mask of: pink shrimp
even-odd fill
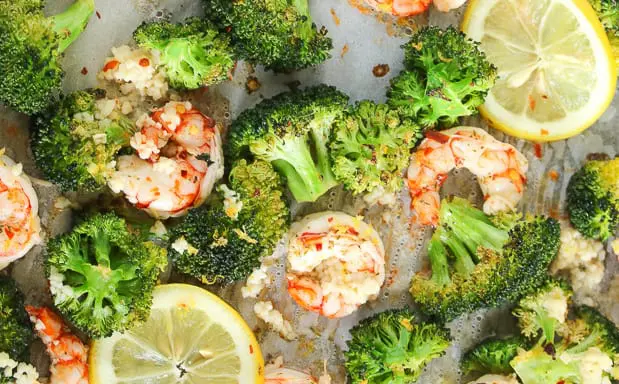
[[[28,178],[22,174],[21,167],[6,156],[0,156],[0,269],[9,263],[22,257],[35,245],[40,242],[40,221],[38,215],[38,198]]]
[[[392,15],[402,17],[413,16],[425,12],[429,7],[432,1],[433,0],[365,0],[368,5],[379,11],[392,14]]]
[[[82,343],[82,341],[71,333],[69,329],[60,317],[48,307],[41,307],[25,306],[27,311],[39,337],[47,347],[47,352],[51,360],[50,374],[51,373],[49,384],[88,384],[88,347]]]
[[[382,242],[374,229],[360,219],[338,212],[323,212],[308,216],[292,226],[288,253],[287,288],[290,295],[300,307],[330,318],[340,318],[350,314],[367,301],[376,297],[385,279],[385,256]]]
[[[451,170],[458,168],[467,168],[477,177],[484,197],[484,213],[495,214],[501,211],[513,210],[523,196],[528,166],[526,158],[511,145],[498,141],[482,129],[469,127],[459,127],[440,132],[429,132],[412,158],[408,171],[407,182],[411,196],[411,208],[418,223],[424,225],[438,225],[440,201],[439,190]]]
[[[214,185],[223,175],[223,158],[220,135],[215,121],[199,112],[188,102],[169,102],[162,108],[156,110],[150,115],[143,115],[136,124],[141,129],[131,138],[131,145],[137,152],[137,156],[121,156],[116,163],[117,169],[108,182],[109,187],[116,193],[123,193],[129,202],[157,218],[164,218],[180,216],[186,213],[188,209],[199,206],[210,194]],[[203,154],[209,161],[198,159]]]

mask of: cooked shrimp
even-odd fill
[[[283,357],[280,356],[271,363],[265,366],[265,384],[330,384],[331,380],[326,370],[326,361],[325,364],[325,373],[318,379],[308,373],[284,367],[283,362]]]
[[[202,114],[188,102],[169,102],[162,108],[156,110],[150,115],[143,115],[136,124],[140,130],[131,138],[131,146],[137,151],[137,155],[120,157],[117,161],[117,169],[107,184],[116,193],[123,193],[129,202],[157,218],[164,218],[180,216],[186,213],[188,209],[199,206],[210,194],[214,185],[223,175],[223,159],[220,133],[213,119]]]
[[[28,178],[22,172],[21,164],[17,164],[12,160],[2,154],[0,149],[0,270],[12,262],[22,257],[35,245],[41,241],[40,232],[41,228],[38,213],[38,198]]]
[[[437,9],[442,12],[449,12],[450,10],[458,8],[462,6],[467,0],[434,0],[434,4]]]
[[[287,278],[288,282],[288,292],[298,305],[309,311],[331,318],[347,316],[369,300],[376,298],[385,279],[385,254],[382,242],[376,231],[360,219],[338,212],[324,212],[308,216],[292,226],[287,260],[288,264]]]
[[[431,4],[432,0],[365,0],[368,5],[379,11],[392,14],[401,17],[413,16],[425,12]]]
[[[495,214],[501,211],[514,210],[523,195],[528,165],[526,158],[513,146],[499,141],[480,128],[466,127],[458,127],[439,132],[429,132],[417,151],[413,154],[408,172],[408,185],[412,200],[411,207],[417,222],[423,225],[438,225],[440,202],[439,190],[451,170],[458,168],[467,168],[477,177],[484,197],[484,213]]]
[[[88,384],[88,347],[84,345],[80,339],[70,333],[69,329],[60,317],[49,308],[44,307],[38,308],[30,306],[26,306],[26,310],[29,314],[30,318],[39,337],[47,347],[47,352],[51,360],[50,374],[51,373],[49,384]]]

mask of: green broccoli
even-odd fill
[[[574,308],[574,312],[576,319],[571,322],[571,328],[578,330],[569,335],[572,340],[578,341],[578,350],[583,351],[591,347],[596,347],[608,354],[610,356],[615,356],[619,354],[619,331],[613,322],[608,319],[595,309],[588,306],[583,305]]]
[[[520,350],[517,357],[512,360],[511,364],[523,384],[540,384],[565,382],[583,384],[595,382],[604,378],[618,380],[619,374],[616,369],[612,370],[613,364],[619,350],[619,331],[616,326],[593,308],[584,306],[578,308],[574,311],[575,319],[568,321],[562,335],[551,343],[546,343],[543,335],[538,344],[530,350]]]
[[[28,358],[29,347],[33,339],[33,333],[29,317],[24,308],[24,297],[15,284],[13,280],[7,277],[0,277],[0,352],[7,353],[10,358],[19,360]]]
[[[419,127],[409,119],[401,119],[396,111],[383,104],[376,104],[370,101],[362,101],[353,107],[349,108],[343,116],[334,123],[330,150],[333,166],[333,171],[338,181],[342,182],[346,188],[356,194],[373,192],[377,190],[389,193],[400,191],[403,179],[402,172],[408,166],[411,150],[422,136]]]
[[[466,374],[470,372],[507,374],[514,372],[522,384],[541,384],[556,383],[583,384],[604,383],[619,379],[619,372],[614,365],[619,352],[619,331],[615,325],[594,309],[586,306],[578,307],[570,314],[568,304],[572,291],[564,282],[549,280],[544,285],[522,299],[514,313],[518,317],[521,332],[530,342],[517,335],[504,340],[484,342],[465,355],[461,363]]]
[[[141,241],[140,236],[130,231],[125,221],[113,213],[95,215],[78,225],[68,234],[54,238],[47,245],[47,269],[50,282],[50,289],[56,306],[73,324],[92,338],[108,337],[114,332],[127,330],[148,318],[152,301],[152,292],[157,282],[159,274],[167,265],[166,251],[153,243]]]
[[[82,33],[95,8],[94,0],[77,0],[63,13],[48,18],[43,14],[44,0],[0,0],[0,101],[20,112],[31,114],[39,112],[49,105],[52,99],[61,89],[62,78],[64,73],[60,64],[62,54]]]
[[[580,384],[599,382],[604,377],[612,378],[619,373],[612,370],[613,362],[619,351],[619,331],[614,324],[594,309],[586,306],[576,308],[573,315],[568,318],[568,301],[572,291],[564,282],[550,281],[544,287],[521,300],[518,308],[514,313],[519,316],[521,331],[527,337],[538,337],[537,344],[531,349],[520,349],[517,356],[510,362],[523,384],[541,384],[562,382]]]
[[[380,313],[362,321],[351,330],[352,339],[347,343],[349,349],[345,353],[346,360],[345,364],[346,370],[353,384],[362,384],[412,383],[416,381],[426,365],[432,360],[443,355],[450,344],[449,330],[431,323],[417,323],[411,311],[405,310],[392,310]]]
[[[225,149],[225,158],[230,164],[240,158],[257,158],[269,162],[286,178],[287,184],[296,200],[300,202],[313,201],[338,184],[332,169],[328,148],[333,121],[341,115],[347,104],[348,97],[334,88],[323,84],[300,91],[286,92],[260,103],[252,109],[246,110],[231,124]]]
[[[325,28],[318,30],[311,17],[308,0],[259,0],[241,1],[219,0],[203,0],[206,8],[206,18],[216,24],[219,29],[230,34],[232,43],[238,57],[246,60],[253,64],[261,64],[274,71],[283,72],[302,69],[311,66],[318,65],[330,57],[330,51],[333,46]]]
[[[114,169],[113,165],[118,152],[124,147],[128,147],[130,139],[136,129],[133,123],[126,117],[119,113],[114,113],[101,121],[94,118],[97,112],[96,101],[103,96],[102,91],[92,90],[88,91],[77,91],[65,97],[57,104],[35,118],[31,132],[31,145],[36,163],[47,179],[60,185],[63,191],[93,191],[101,188]]]
[[[526,340],[519,336],[511,336],[503,339],[492,339],[484,341],[465,353],[461,361],[461,367],[464,374],[477,373],[485,373],[506,375],[513,372],[510,362],[517,356],[519,348],[526,348]]]
[[[199,208],[190,211],[181,224],[171,229],[171,242],[170,251],[176,268],[181,272],[200,279],[203,283],[230,282],[246,278],[260,263],[260,258],[272,254],[277,244],[288,228],[290,217],[288,206],[283,196],[284,192],[281,178],[269,163],[259,160],[249,164],[244,160],[240,160],[232,169],[229,176],[229,187],[221,186],[212,195],[211,200]]]
[[[597,14],[605,29],[613,51],[617,65],[619,66],[619,2],[616,0],[589,0],[589,2]]]
[[[605,241],[613,235],[619,223],[619,158],[611,160],[595,160],[589,161],[571,177],[567,189],[567,207],[571,223],[583,235],[590,238]]]
[[[519,221],[509,230],[499,228],[481,211],[473,207],[466,200],[455,198],[451,201],[442,201],[440,213],[440,225],[430,241],[428,251],[431,267],[431,276],[424,272],[419,273],[413,277],[410,292],[422,311],[429,316],[445,321],[449,321],[460,315],[485,307],[495,307],[520,298],[543,283],[549,266],[557,254],[560,243],[560,226],[556,220],[542,217],[536,217]]]
[[[571,288],[565,282],[554,280],[549,281],[519,301],[517,308],[513,312],[514,316],[518,318],[520,328],[523,335],[530,339],[537,339],[541,336],[541,340],[545,343],[554,343],[556,337],[567,320],[568,307],[572,294]]]
[[[437,27],[425,27],[415,34],[409,42],[403,46],[405,53],[405,70],[391,81],[391,86],[388,92],[388,103],[403,115],[416,121],[424,127],[434,127],[438,125],[454,125],[460,117],[474,115],[477,111],[477,107],[484,103],[485,97],[494,84],[497,73],[496,68],[486,60],[486,56],[479,48],[479,44],[467,38],[464,34],[453,27],[443,30]]]
[[[227,36],[220,35],[218,31],[207,22],[198,18],[192,18],[181,24],[175,24],[165,21],[143,23],[134,33],[134,38],[139,46],[158,52],[160,61],[159,65],[165,69],[166,76],[171,86],[178,89],[195,89],[207,86],[211,86],[224,81],[230,77],[235,64]]]

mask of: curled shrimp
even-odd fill
[[[462,6],[467,0],[434,0],[434,4],[437,9],[442,12],[449,12],[450,10],[458,8]]]
[[[214,120],[198,111],[188,102],[169,102],[163,107],[143,116],[138,120],[137,125],[140,130],[131,139],[130,144],[136,151],[136,155],[121,156],[117,161],[116,171],[108,182],[109,187],[116,193],[123,193],[129,202],[157,218],[177,217],[186,213],[188,209],[198,206],[204,202],[211,192],[215,183],[223,176],[223,158],[220,133]]]
[[[367,4],[377,10],[385,13],[389,13],[395,16],[402,17],[413,16],[425,12],[431,4],[432,0],[365,0]]]
[[[12,160],[0,153],[0,270],[11,262],[22,257],[35,245],[41,241],[40,232],[40,220],[38,216],[38,198],[28,178],[22,172],[21,164],[17,164]]]
[[[363,304],[377,296],[385,278],[385,255],[382,242],[374,229],[360,219],[338,212],[324,212],[308,216],[292,226],[287,260],[288,264],[287,277],[289,293],[298,305],[305,309],[330,318],[337,318],[349,315]]]
[[[439,220],[440,199],[439,190],[451,170],[458,168],[466,168],[477,176],[484,198],[483,210],[487,214],[495,214],[501,211],[514,210],[517,204],[523,196],[528,166],[528,161],[515,147],[497,140],[482,129],[470,127],[458,127],[439,132],[428,132],[426,138],[412,156],[407,178],[412,201],[411,206],[416,222],[423,225],[437,225]]]
[[[84,345],[80,339],[70,333],[69,329],[60,317],[48,307],[40,307],[26,306],[26,310],[30,316],[30,319],[33,324],[38,336],[44,343],[51,360],[51,364],[50,371],[51,375],[49,384],[88,384],[88,347]]]

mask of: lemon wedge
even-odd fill
[[[252,332],[237,312],[216,296],[198,287],[182,284],[171,284],[157,287],[154,292],[154,299],[150,317],[144,325],[123,334],[117,333],[108,338],[95,341],[91,347],[89,358],[91,384],[166,384],[170,383],[243,384],[263,383],[264,363],[259,346]]]
[[[576,135],[589,127],[603,114],[613,99],[616,85],[616,68],[613,54],[606,34],[594,11],[586,0],[471,0],[464,18],[462,29],[470,38],[479,41],[489,60],[496,65],[499,71],[499,78],[479,111],[493,125],[511,135],[535,141],[551,141],[563,139]]]

